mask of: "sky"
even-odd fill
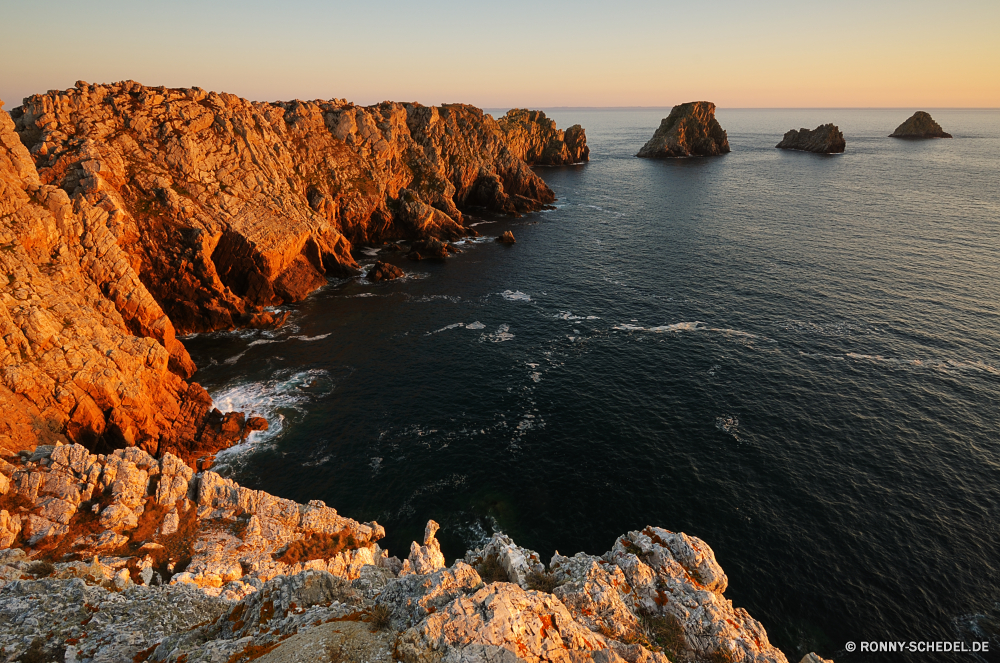
[[[9,111],[30,94],[71,87],[78,79],[94,83],[132,79],[149,86],[200,87],[257,100],[346,98],[362,105],[388,100],[428,103],[465,102],[484,107],[670,106],[690,100],[709,100],[724,108],[887,107],[901,108],[1000,107],[1000,4],[999,0],[795,2],[779,0],[693,2],[608,0],[479,2],[442,0],[362,2],[307,0],[157,0],[0,0],[0,97]]]

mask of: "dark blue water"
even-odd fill
[[[719,111],[734,152],[720,158],[656,161],[633,158],[667,111],[552,111],[561,127],[580,121],[587,129],[593,160],[586,166],[538,169],[560,199],[556,211],[476,226],[486,236],[512,229],[518,244],[475,243],[443,265],[393,258],[412,278],[374,286],[359,280],[332,283],[295,308],[292,324],[284,330],[199,336],[185,341],[201,369],[197,376],[222,408],[252,409],[269,417],[273,429],[252,449],[230,456],[230,471],[240,482],[297,500],[322,499],[348,516],[385,524],[390,553],[403,556],[429,517],[440,521],[445,554],[458,557],[498,527],[539,553],[605,552],[619,534],[651,524],[700,536],[712,546],[731,581],[727,596],[763,623],[774,642],[796,660],[809,649],[845,660],[868,660],[842,651],[847,640],[952,640],[986,624],[1000,596],[1000,112],[936,110],[932,115],[956,138],[915,143],[885,137],[913,111]],[[847,153],[835,157],[786,152],[773,147],[787,129],[833,121],[846,133]]]

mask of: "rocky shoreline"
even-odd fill
[[[763,626],[723,596],[729,582],[709,546],[697,538],[655,527],[625,533],[604,555],[554,555],[547,564],[500,532],[448,567],[436,538],[437,524],[429,521],[422,542],[413,542],[406,560],[392,557],[376,543],[385,535],[382,526],[347,519],[319,501],[300,504],[241,486],[210,471],[195,472],[171,454],[157,460],[136,447],[96,456],[79,445],[58,445],[6,457],[0,463],[0,650],[2,660],[111,661],[291,661],[319,655],[322,660],[383,661],[664,663],[668,661],[741,661],[785,663],[786,657],[769,643]]]

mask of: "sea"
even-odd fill
[[[479,238],[464,241],[446,262],[415,262],[368,247],[354,247],[360,265],[382,259],[402,267],[406,278],[374,285],[360,278],[333,281],[293,307],[289,324],[278,330],[202,334],[184,339],[218,408],[267,416],[271,428],[219,457],[221,471],[245,485],[299,501],[319,499],[351,518],[385,525],[384,548],[403,559],[429,518],[441,523],[439,538],[449,563],[500,530],[547,560],[554,552],[602,554],[624,533],[653,525],[699,537],[711,546],[730,581],[726,596],[757,619],[793,663],[809,650],[839,661],[1000,659],[1000,110],[925,109],[955,138],[920,141],[887,138],[915,109],[719,109],[733,151],[721,157],[653,160],[634,157],[670,109],[637,109],[551,109],[558,126],[584,125],[592,152],[589,164],[535,169],[557,195],[555,209],[513,218],[471,213]],[[848,141],[844,154],[822,155],[774,149],[787,129],[837,123]],[[988,642],[990,653],[875,655],[861,651],[861,642]],[[518,241],[509,247],[493,240],[507,229]]]

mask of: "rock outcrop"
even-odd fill
[[[373,282],[377,282],[396,279],[404,276],[403,270],[391,264],[380,261],[376,261],[375,265],[366,273],[366,280]]]
[[[565,165],[585,162],[589,160],[589,148],[587,144],[585,131],[581,125],[575,124],[564,131],[557,129],[555,122],[547,117],[544,112],[525,109],[512,109],[497,121],[504,134],[509,147],[517,156],[528,163],[540,165]]]
[[[927,138],[952,138],[952,135],[943,131],[942,127],[926,112],[922,111],[917,111],[913,115],[900,125],[896,129],[889,137],[922,139]]]
[[[484,208],[514,215],[548,206],[555,196],[520,156],[543,158],[532,139],[562,140],[568,153],[586,149],[582,130],[564,134],[537,117],[532,126],[545,128],[519,137],[516,154],[498,123],[475,107],[386,103],[364,108],[342,101],[258,103],[198,89],[149,88],[130,81],[108,85],[80,83],[71,89],[32,96],[10,114],[0,113],[0,397],[0,450],[74,441],[100,452],[137,445],[155,456],[170,452],[190,462],[240,441],[267,422],[245,420],[241,413],[219,413],[202,387],[186,381],[196,369],[176,334],[234,328],[278,326],[289,316],[270,307],[301,299],[331,276],[357,272],[351,244],[414,239],[412,258],[442,258],[457,249],[443,241],[471,234],[460,208]]]
[[[429,520],[422,543],[414,542],[405,562],[389,556],[376,543],[385,533],[377,523],[358,524],[317,501],[302,505],[243,487],[210,471],[195,473],[173,455],[157,460],[135,448],[105,456],[90,454],[80,445],[64,445],[0,460],[0,650],[3,660],[182,661],[288,661],[327,656],[335,660],[492,663],[503,662],[653,663],[711,661],[787,663],[785,656],[770,644],[762,625],[723,597],[728,581],[707,544],[696,538],[654,527],[625,534],[603,555],[553,556],[547,569],[537,553],[520,547],[501,532],[448,567],[436,539],[437,523]]]
[[[715,117],[716,105],[710,102],[700,101],[687,103],[675,106],[667,117],[663,119],[654,134],[640,150],[636,156],[647,158],[686,157],[693,156],[715,156],[730,152],[727,134],[721,127]]]
[[[517,242],[513,234],[509,229],[497,237],[495,241],[500,243],[507,244],[513,244]]]
[[[111,85],[78,84],[73,89],[32,96],[12,112],[19,135],[35,159],[42,184],[55,185],[115,215],[109,229],[151,294],[182,333],[271,323],[262,308],[299,300],[326,281],[327,274],[355,273],[357,266],[350,254],[351,243],[376,243],[395,238],[455,238],[466,234],[461,208],[482,207],[512,215],[538,209],[554,201],[552,192],[509,145],[501,125],[475,107],[457,104],[435,107],[387,102],[362,108],[342,100],[259,103],[195,88],[182,89],[152,88],[128,81]],[[523,137],[518,148],[532,158],[533,142]]]
[[[120,244],[115,230],[123,217],[119,208],[108,207],[42,181],[8,114],[0,112],[0,413],[0,453],[73,440],[98,451],[137,445],[155,455],[169,451],[190,460],[240,441],[250,434],[242,414],[214,411],[210,396],[199,385],[184,381],[196,370],[171,321],[140,279],[131,255]]]
[[[780,149],[788,149],[806,151],[818,153],[841,153],[845,151],[846,143],[844,136],[837,126],[832,123],[818,126],[815,130],[802,129],[788,131],[776,146]]]

